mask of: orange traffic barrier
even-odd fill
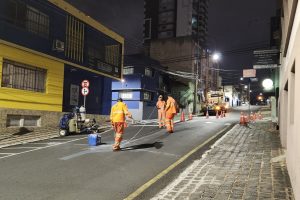
[[[181,116],[180,120],[181,122],[185,122],[185,116],[183,110],[181,113]]]
[[[192,113],[189,113],[189,120],[192,120],[193,116],[192,118]]]
[[[209,117],[209,113],[207,109],[206,116],[207,120]]]

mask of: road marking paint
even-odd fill
[[[27,149],[40,148],[38,147],[5,147],[1,149],[9,149],[7,150],[14,149]]]
[[[205,122],[205,123],[210,124],[215,122],[207,121],[209,122]]]
[[[55,141],[59,140],[64,141],[70,140],[71,139],[63,138],[53,138],[49,140],[54,141]]]
[[[135,125],[132,125],[130,126],[137,127],[141,126],[146,127],[158,127],[158,125],[139,125],[141,124],[137,125],[133,124]]]
[[[232,125],[230,124],[232,123],[226,123],[223,125],[228,126]]]
[[[2,155],[13,154],[15,153],[0,153],[0,155]]]
[[[180,157],[180,155],[173,154],[165,152],[154,151],[142,149],[136,149],[135,153],[136,152],[142,151],[151,153],[164,155],[169,156],[176,157]]]
[[[213,136],[208,139],[203,143],[199,145],[182,157],[174,163],[160,173],[150,180],[136,190],[123,200],[132,200],[142,193],[143,192],[160,179],[167,174],[177,166],[187,159],[189,157],[194,153],[214,139],[228,128],[229,127],[226,127],[221,130]]]
[[[48,148],[64,144],[70,143],[76,141],[82,140],[87,138],[88,137],[83,137],[81,138],[70,140],[66,142],[63,142],[59,143],[61,142],[54,143],[54,144],[43,147],[38,147],[34,149],[21,152],[12,154],[10,155],[5,156],[1,157],[0,158],[1,159],[2,159],[18,155],[24,154],[26,153],[35,151]],[[100,134],[103,134],[110,131],[112,129],[105,131]]]
[[[21,152],[10,155],[5,156],[0,158],[1,159],[7,158],[13,156],[24,154],[26,153],[35,151],[48,148],[56,146],[63,144],[64,144],[80,140],[86,138],[86,137],[82,138],[72,140],[62,143],[58,143],[51,145],[43,147],[38,147],[36,148],[35,146],[35,149],[33,149]]]

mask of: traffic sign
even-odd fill
[[[89,93],[89,88],[85,87],[84,86],[81,90],[81,94],[84,96],[87,96]]]
[[[83,80],[81,84],[82,88],[88,88],[90,84],[88,80]]]

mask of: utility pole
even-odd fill
[[[196,51],[196,70],[195,83],[194,94],[193,109],[193,114],[196,114],[197,110],[197,104],[198,88],[199,72],[199,67],[200,57],[202,57],[198,55],[200,54],[199,47],[200,49],[199,45],[198,40],[197,38]]]

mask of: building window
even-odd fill
[[[84,33],[85,25],[77,19],[75,17],[68,15],[66,19],[66,45],[65,56],[71,59],[79,62],[83,62],[84,48]]]
[[[36,34],[42,37],[47,38],[49,37],[49,16],[34,8],[29,6],[27,6],[26,19],[26,27],[29,32]]]
[[[152,69],[149,68],[145,68],[145,75],[149,77],[153,77],[154,73]]]
[[[143,99],[148,101],[152,100],[152,93],[150,92],[144,92],[143,95]]]
[[[152,23],[151,18],[147,18],[146,20],[145,18],[144,25],[144,29],[145,27],[144,32],[144,39],[151,39],[151,27]]]
[[[12,61],[8,60],[4,60],[3,65],[1,86],[4,87],[26,90],[37,92],[45,92],[45,88],[46,84],[45,83],[47,72],[45,69],[43,69]]]
[[[133,93],[131,92],[120,92],[119,95],[120,98],[125,99],[132,99],[133,97]]]
[[[130,66],[131,67],[124,67],[123,70],[123,74],[126,75],[134,74],[134,67]]]
[[[39,116],[33,116],[29,115],[25,116],[19,115],[8,115],[7,118],[7,127],[40,127],[41,125],[41,117]]]

